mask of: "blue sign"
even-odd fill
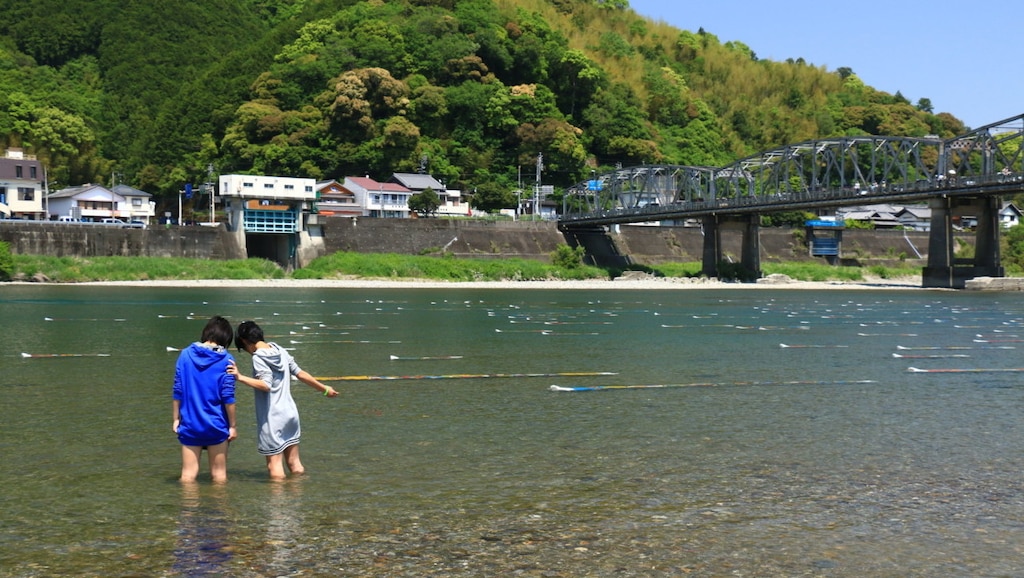
[[[187,199],[191,199],[192,197],[193,192],[193,188],[192,184],[188,183],[189,184],[185,184],[185,189],[184,187],[185,194],[185,198]]]
[[[845,228],[845,222],[839,221],[831,221],[816,219],[812,220],[807,220],[804,225],[810,227],[829,228]]]
[[[593,179],[588,181],[588,191],[599,191],[602,189],[600,180]]]

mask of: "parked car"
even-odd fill
[[[123,221],[116,218],[103,218],[101,221],[102,224],[108,224],[113,225],[124,226],[128,224]]]
[[[82,221],[77,218],[70,216],[59,216],[56,222],[63,223],[77,223]]]
[[[148,228],[145,222],[136,220],[133,220],[125,225],[125,228],[144,229]]]

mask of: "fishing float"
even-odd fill
[[[913,373],[983,373],[1006,372],[1024,372],[1024,368],[937,368],[929,369],[909,367],[907,371]]]
[[[725,383],[705,382],[678,384],[637,384],[615,385],[581,386],[567,386],[551,385],[548,389],[554,392],[581,392],[611,390],[642,389],[687,388],[730,386],[772,386],[795,385],[836,385],[867,384],[878,383],[873,380],[831,381],[811,381],[799,380],[797,381],[758,381]]]
[[[461,359],[464,357],[460,355],[427,356],[404,356],[390,355],[389,359],[393,361],[429,360],[448,360]]]
[[[21,354],[21,358],[52,358],[75,357],[109,357],[110,354],[103,353],[56,353],[34,354],[23,352]]]
[[[320,381],[388,381],[411,380],[475,379],[500,378],[529,378],[552,377],[573,377],[606,376],[618,375],[614,372],[555,372],[551,373],[503,373],[481,374],[457,374],[435,375],[398,375],[394,376],[376,375],[357,375],[322,377],[316,377]]]

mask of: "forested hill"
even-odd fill
[[[107,0],[0,0],[0,136],[5,146],[19,146],[48,163],[53,186],[120,180],[156,194],[173,196],[183,183],[202,181],[210,164],[220,173],[249,172],[330,178],[368,174],[379,178],[422,167],[451,185],[475,191],[482,206],[500,206],[520,177],[532,184],[538,152],[543,153],[544,183],[559,186],[576,182],[605,167],[657,162],[717,166],[766,148],[816,137],[864,134],[953,136],[966,128],[948,113],[934,114],[926,97],[916,102],[864,85],[852,70],[813,66],[814,54],[787,63],[762,60],[739,40],[723,42],[710,31],[678,29],[638,16],[624,0],[165,0],[156,3]]]

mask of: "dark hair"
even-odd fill
[[[230,346],[233,338],[232,328],[228,320],[221,316],[213,316],[207,323],[202,332],[201,339],[202,342],[212,342],[226,348]]]
[[[238,325],[234,341],[236,346],[239,350],[244,349],[244,343],[254,344],[264,340],[264,335],[262,330],[254,321],[245,321]]]

